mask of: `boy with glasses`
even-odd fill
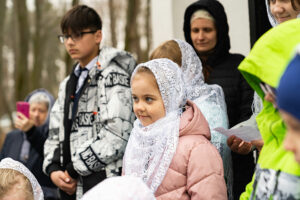
[[[66,13],[61,22],[61,27],[62,35],[58,36],[60,41],[64,44],[67,51],[72,58],[77,61],[71,73],[60,85],[58,98],[51,112],[49,137],[46,141],[44,148],[45,158],[43,168],[44,172],[49,175],[54,184],[60,188],[61,199],[77,199],[81,198],[82,194],[106,178],[111,176],[120,175],[123,155],[132,126],[134,119],[129,82],[131,74],[135,66],[135,62],[131,55],[126,52],[106,47],[98,49],[102,38],[102,24],[101,19],[95,10],[84,5],[80,5],[73,8]]]

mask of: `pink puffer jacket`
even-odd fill
[[[194,103],[188,100],[186,110],[181,117],[180,128],[180,136],[178,146],[169,168],[163,181],[155,193],[157,200],[200,200],[205,199],[209,200],[222,199],[220,200],[227,199],[227,192],[224,178],[223,165],[221,158],[217,150],[210,142],[210,132],[207,121]]]

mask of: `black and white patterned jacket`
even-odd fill
[[[72,121],[72,108],[77,79],[73,72],[61,82],[59,89],[58,97],[51,111],[50,118],[50,126],[49,135],[44,147],[44,157],[43,169],[46,174],[59,170],[67,170],[72,177],[78,178],[79,182],[77,185],[77,199],[82,195],[82,178],[87,177],[96,177],[93,175],[105,170],[106,174],[105,178],[120,174],[120,169],[122,165],[122,159],[135,117],[132,111],[132,103],[130,87],[130,76],[136,65],[135,61],[129,53],[112,48],[104,47],[100,52],[97,64],[89,72],[81,91],[75,116]]]

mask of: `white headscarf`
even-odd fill
[[[215,85],[209,85],[204,82],[204,77],[202,71],[202,64],[198,56],[192,46],[186,42],[178,39],[174,39],[178,44],[181,51],[182,57],[182,64],[181,68],[183,73],[183,76],[187,90],[187,98],[191,100],[200,99],[200,101],[204,101],[212,96],[215,96],[215,99],[213,103],[220,105],[222,109],[226,111],[226,104],[224,98],[224,94],[222,89],[219,85],[213,84]]]
[[[15,170],[19,172],[28,178],[31,184],[33,191],[34,196],[34,200],[44,200],[44,197],[42,189],[37,180],[34,176],[29,170],[28,168],[27,168],[21,163],[10,158],[4,158],[6,159],[2,159],[0,163],[0,168],[5,169],[11,169]]]
[[[151,70],[155,77],[163,100],[166,116],[145,127],[141,123],[138,118],[134,123],[134,126],[131,133],[124,156],[123,168],[125,175],[131,175],[139,177],[145,182],[154,194],[158,187],[162,182],[172,160],[178,144],[180,119],[183,107],[186,103],[186,92],[181,71],[177,64],[168,59],[156,59],[138,65],[132,75],[131,81],[140,67],[145,67]]]
[[[212,20],[214,23],[215,21],[215,19],[213,17],[207,10],[203,9],[198,9],[200,10],[195,11],[191,17],[190,22],[191,23],[196,19],[202,18]]]
[[[227,145],[226,137],[214,130],[214,128],[221,127],[227,129],[228,127],[228,123],[227,110],[225,101],[225,97],[222,88],[218,85],[209,85],[204,82],[204,77],[202,71],[202,64],[198,56],[193,48],[190,44],[186,42],[181,40],[175,39],[181,51],[182,56],[181,60],[182,60],[181,68],[182,70],[185,83],[187,89],[187,93],[188,99],[192,100],[202,112],[208,122],[211,132],[211,143],[216,147],[220,154],[222,158],[224,167],[224,174],[226,178],[226,182],[229,198],[232,197],[233,171],[232,173],[231,151]]]
[[[270,8],[269,2],[268,1],[270,0],[265,0],[267,11],[269,21],[272,26],[273,27],[277,26],[279,24],[276,20],[274,16],[272,14]]]
[[[143,181],[139,178],[131,176],[121,176],[117,177],[113,177],[106,179],[102,182],[98,184],[90,190],[85,194],[84,195],[81,200],[93,200],[97,199],[106,200],[155,200],[155,198],[153,194]]]

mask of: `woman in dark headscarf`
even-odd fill
[[[244,58],[242,55],[229,53],[230,46],[229,29],[226,14],[221,3],[215,0],[200,0],[187,7],[184,17],[184,33],[186,41],[192,45],[197,53],[203,64],[203,71],[205,78],[205,82],[209,84],[217,84],[221,86],[224,91],[230,127],[248,119],[252,115],[251,106],[253,99],[253,91],[237,69],[238,66]],[[232,152],[234,179],[233,191],[235,199],[238,199],[239,195],[243,192],[246,184],[251,181],[252,173],[253,175],[254,165],[252,153],[245,155],[240,155]]]

